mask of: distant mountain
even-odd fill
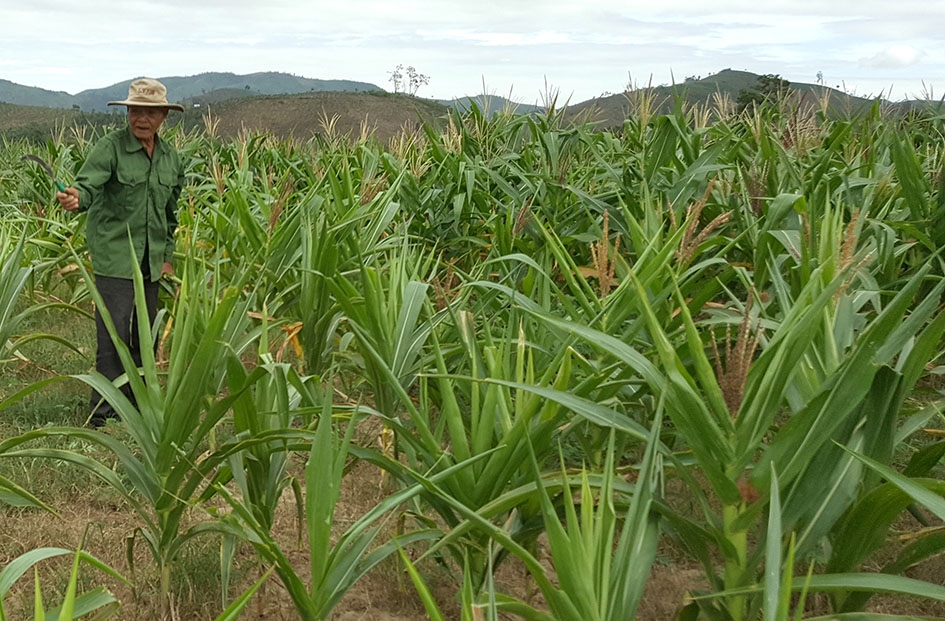
[[[248,95],[296,94],[300,93],[333,91],[348,92],[367,92],[384,90],[373,84],[347,80],[328,80],[312,79],[279,72],[266,72],[240,75],[231,73],[214,73],[199,74],[192,76],[175,76],[158,78],[167,88],[172,101],[183,102],[204,96],[215,91],[244,92]],[[133,80],[129,79],[104,88],[84,90],[74,95],[21,85],[5,80],[0,80],[0,102],[13,103],[18,105],[63,108],[71,108],[75,106],[87,111],[103,111],[107,109],[107,102],[126,99],[128,87]]]
[[[59,108],[70,108],[76,103],[74,97],[68,93],[61,91],[51,91],[35,87],[23,86],[7,80],[0,79],[0,102],[24,106]]]
[[[494,113],[508,110],[515,114],[531,114],[543,109],[541,105],[518,103],[503,97],[492,95],[478,95],[470,97],[455,98],[451,100],[438,100],[439,103],[450,108],[456,109],[464,112],[469,110],[473,104],[485,113]]]
[[[324,80],[307,78],[281,72],[266,72],[247,74],[210,72],[187,76],[159,77],[167,87],[172,100],[186,105],[216,103],[226,100],[272,95],[285,95],[326,92],[387,92],[374,84],[348,80]],[[560,107],[567,107],[569,115],[588,113],[607,124],[621,121],[627,114],[630,95],[649,94],[658,106],[656,111],[665,112],[671,109],[677,97],[681,97],[690,105],[712,103],[721,96],[736,100],[739,93],[756,87],[759,76],[749,72],[725,69],[712,75],[687,77],[682,83],[640,88],[579,103],[558,101]],[[109,110],[106,102],[125,99],[131,79],[102,88],[85,90],[75,95],[26,86],[0,79],[0,102],[26,106],[56,108],[78,108],[89,113]],[[493,113],[508,109],[515,113],[530,114],[542,109],[542,105],[516,103],[500,96],[483,94],[435,102],[449,108],[468,110],[471,104]],[[827,95],[831,100],[831,107],[851,111],[871,103],[872,99],[855,97],[836,89],[814,84],[791,83],[791,89],[804,97],[818,100]]]
[[[357,136],[366,130],[382,141],[395,135],[405,126],[414,126],[419,118],[437,125],[451,109],[467,110],[473,105],[490,114],[510,109],[513,113],[534,114],[545,106],[516,103],[492,94],[438,101],[388,92],[372,84],[350,81],[316,80],[272,72],[254,74],[210,73],[187,77],[160,78],[168,86],[172,99],[185,105],[185,113],[172,115],[170,120],[189,129],[201,128],[211,117],[220,135],[233,136],[245,129],[304,139],[329,131]],[[23,138],[42,142],[65,127],[114,127],[124,123],[124,109],[105,107],[107,101],[125,99],[129,80],[104,89],[85,91],[76,95],[27,87],[0,79],[0,138]],[[652,114],[668,113],[676,105],[703,107],[725,101],[734,106],[740,92],[758,90],[762,75],[726,69],[712,75],[687,77],[682,83],[640,88],[579,103],[557,102],[567,118],[584,117],[603,129],[616,128],[639,110],[639,100],[649,100]],[[818,107],[829,101],[828,113],[845,116],[860,114],[876,102],[872,99],[856,97],[822,85],[791,83],[789,88],[794,101]],[[914,109],[926,110],[929,101],[881,102],[885,110],[904,112]]]
[[[716,104],[720,99],[735,103],[742,92],[756,90],[761,76],[749,72],[724,69],[717,73],[704,77],[698,76],[688,77],[680,84],[638,87],[628,92],[606,96],[569,106],[567,110],[569,116],[584,115],[606,126],[616,126],[630,113],[632,101],[645,96],[651,101],[654,113],[666,113],[672,110],[678,97],[688,106],[702,106]],[[789,91],[800,101],[818,105],[827,101],[829,110],[836,114],[852,115],[865,110],[873,103],[874,99],[857,97],[829,87],[815,84],[790,82]],[[916,102],[903,102],[889,106],[904,110]]]

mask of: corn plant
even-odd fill
[[[8,233],[10,227],[5,227],[0,230],[0,259],[2,259],[2,268],[0,268],[0,360],[9,355],[8,350],[12,352],[15,348],[12,339],[18,324],[23,321],[23,313],[16,313],[16,305],[33,269],[22,265],[23,248],[26,241],[26,234],[21,235],[19,241],[14,244],[12,235]]]
[[[277,508],[286,489],[291,487],[298,505],[301,501],[301,484],[289,471],[291,450],[302,450],[309,439],[307,435],[289,432],[295,426],[308,427],[319,402],[318,392],[310,386],[317,378],[301,378],[290,364],[274,362],[268,351],[267,329],[264,322],[258,363],[249,374],[238,356],[231,354],[227,357],[227,389],[236,397],[232,404],[232,423],[237,441],[245,445],[228,453],[225,467],[221,467],[206,490],[204,500],[213,495],[218,487],[232,481],[259,528],[271,534]],[[227,537],[224,541],[222,572],[224,603],[238,538]],[[267,603],[261,595],[259,609],[264,610]],[[298,506],[298,514],[302,514],[302,507]]]
[[[273,563],[313,619],[352,581],[316,584],[272,550],[271,512],[287,486],[286,450],[311,452],[314,437],[334,454],[326,489],[335,486],[343,458],[366,460],[392,474],[421,538],[435,538],[431,554],[458,570],[464,615],[536,614],[494,589],[492,574],[508,554],[520,555],[562,618],[590,616],[608,587],[589,572],[557,584],[535,564],[534,541],[547,528],[559,557],[604,558],[602,545],[579,550],[578,541],[607,530],[634,494],[615,480],[615,504],[571,510],[564,488],[601,498],[607,461],[651,439],[648,430],[665,413],[660,457],[691,491],[697,515],[684,514],[653,492],[663,527],[704,566],[709,585],[683,616],[788,618],[786,600],[802,588],[830,592],[837,612],[861,609],[871,588],[884,590],[897,576],[862,577],[854,572],[876,552],[896,514],[916,500],[848,452],[887,464],[921,416],[902,421],[911,396],[940,352],[943,322],[938,309],[945,159],[940,114],[887,119],[878,103],[854,117],[838,118],[835,110],[771,105],[738,114],[673,106],[663,115],[645,95],[619,129],[598,131],[555,107],[532,117],[474,109],[451,117],[444,133],[427,123],[423,135],[399,137],[386,151],[366,139],[346,141],[334,133],[302,143],[248,133],[233,141],[172,131],[192,181],[183,195],[180,233],[185,285],[161,336],[171,355],[166,374],[157,360],[126,371],[139,408],[119,400],[133,447],[107,444],[119,471],[28,442],[68,432],[50,428],[1,444],[4,454],[39,455],[83,464],[118,486],[138,513],[162,575],[180,541],[207,530],[254,541],[263,563]],[[0,203],[10,206],[0,221],[0,248],[20,250],[19,261],[4,261],[0,329],[9,355],[20,331],[9,322],[70,287],[72,303],[95,297],[82,276],[83,220],[45,208],[52,191],[42,173],[17,166],[24,144],[0,147]],[[348,394],[332,414],[353,410],[382,420],[394,455],[319,436],[310,426],[315,385],[325,380]],[[387,504],[345,537],[330,563],[363,569]],[[39,148],[65,180],[81,164],[90,136],[63,134]],[[196,530],[184,527],[184,508],[210,499],[229,482],[234,515]],[[534,471],[553,461],[557,442],[578,443],[589,479]],[[936,533],[919,533],[914,546],[883,568],[893,573],[941,548]],[[942,455],[932,446],[904,471],[919,484]],[[792,573],[816,556],[827,574],[795,579]],[[10,501],[39,504],[29,491],[5,481]],[[255,369],[243,365],[253,341],[263,334]],[[324,524],[310,538],[310,550],[326,551]],[[327,507],[308,507],[315,522],[332,517]],[[541,492],[556,513],[572,517],[556,527]],[[109,442],[83,429],[72,437]],[[335,565],[315,567],[323,576],[337,576]],[[603,450],[613,429],[616,455]],[[232,421],[236,437],[217,440]],[[272,333],[286,333],[277,354]]]
[[[400,207],[393,199],[400,181],[395,179],[391,188],[361,203],[354,191],[348,184],[330,183],[332,191],[330,202],[314,196],[301,207],[298,240],[300,245],[295,279],[297,283],[288,286],[283,295],[293,303],[285,309],[285,315],[291,319],[297,318],[301,326],[299,336],[306,359],[306,370],[311,373],[324,373],[330,365],[334,339],[343,315],[341,303],[349,299],[350,291],[339,294],[337,288],[339,274],[364,268],[364,262],[370,263],[378,247],[392,242],[383,240]]]
[[[465,520],[465,511],[478,512],[481,518],[509,524],[508,536],[519,546],[531,547],[540,531],[540,515],[530,483],[529,456],[534,452],[542,461],[548,457],[555,431],[574,416],[644,439],[646,431],[620,412],[599,405],[580,392],[573,394],[566,391],[572,380],[572,351],[567,347],[539,364],[522,328],[510,326],[504,338],[492,339],[487,330],[476,327],[476,318],[466,310],[454,315],[455,324],[444,335],[457,331],[462,349],[447,349],[435,332],[429,334],[436,378],[418,378],[419,398],[413,399],[390,364],[384,362],[372,348],[367,350],[397,396],[405,414],[403,421],[378,412],[396,433],[405,459],[413,471],[436,473],[438,493],[423,493],[422,498],[451,529],[434,548],[447,550],[458,565],[471,571],[473,592],[478,596],[491,576],[491,570],[510,552],[502,546],[489,553],[491,533]],[[424,516],[422,504],[412,510],[422,528],[436,527],[434,523]],[[396,467],[390,471],[406,485],[416,480],[413,473]],[[473,460],[467,468],[457,469],[457,465]]]
[[[356,425],[356,416],[351,419],[343,436],[338,438],[332,416],[330,393],[326,393],[324,405],[318,418],[305,468],[305,536],[310,564],[305,572],[296,568],[265,524],[260,522],[251,503],[236,497],[222,486],[217,491],[231,506],[233,513],[226,521],[229,531],[253,545],[262,560],[271,565],[285,587],[300,618],[309,621],[326,619],[345,593],[367,572],[402,546],[432,538],[432,533],[420,532],[397,536],[375,548],[371,548],[390,512],[421,491],[418,485],[393,494],[360,518],[333,542],[333,517],[339,498],[341,481],[349,455],[350,442]],[[390,461],[375,454],[374,458],[381,462]],[[360,450],[360,458],[366,458],[368,451]]]
[[[914,369],[928,360],[929,351],[912,349],[911,342],[938,342],[944,325],[936,310],[941,284],[903,320],[925,275],[914,277],[856,338],[842,357],[828,367],[822,381],[810,386],[796,368],[812,345],[813,327],[809,322],[820,321],[836,291],[836,283],[801,302],[785,318],[759,358],[748,370],[746,389],[740,400],[726,400],[723,388],[707,359],[700,359],[703,346],[694,323],[687,322],[688,353],[695,357],[695,376],[690,376],[681,363],[678,352],[662,331],[654,332],[662,363],[670,375],[668,411],[723,505],[720,519],[710,518],[711,529],[727,561],[721,581],[726,590],[749,581],[761,556],[748,550],[748,537],[754,517],[770,495],[769,464],[777,466],[780,484],[788,495],[783,510],[787,528],[800,528],[800,546],[807,550],[829,530],[850,500],[849,490],[858,479],[847,458],[824,445],[830,438],[884,454],[879,440],[889,432],[902,401],[882,399],[890,388],[875,382],[887,378],[907,393],[918,377],[913,371],[897,377],[885,369],[901,351],[907,368]],[[765,442],[785,396],[803,397],[790,421],[775,428],[773,436]],[[729,614],[737,619],[749,614],[744,601],[737,597],[727,604]],[[682,533],[705,532],[668,515]],[[657,318],[648,313],[651,330],[656,330]],[[751,466],[760,447],[763,451],[755,467]],[[802,456],[816,454],[814,462]],[[922,324],[934,317],[928,328]]]
[[[40,339],[55,341],[77,352],[75,345],[53,334],[38,333],[16,336],[26,320],[31,316],[46,310],[54,308],[65,309],[89,316],[73,305],[56,302],[50,302],[39,304],[26,304],[22,310],[18,310],[19,306],[25,299],[30,290],[29,285],[36,273],[44,270],[42,265],[23,266],[24,248],[28,238],[24,227],[15,243],[9,227],[2,227],[0,231],[0,260],[3,264],[0,268],[0,364],[8,356],[23,356],[18,350],[28,342]]]
[[[939,585],[893,575],[879,575],[871,573],[814,574],[814,561],[810,562],[806,575],[797,575],[795,571],[796,554],[795,539],[793,532],[787,545],[786,556],[782,552],[780,503],[776,472],[772,469],[771,478],[773,483],[766,530],[766,552],[763,588],[764,602],[761,613],[765,621],[787,621],[807,618],[817,621],[826,621],[842,619],[860,619],[864,621],[882,621],[894,619],[903,619],[907,621],[919,621],[919,617],[873,613],[851,613],[811,617],[804,617],[805,602],[810,592],[825,592],[835,596],[868,595],[878,592],[907,595],[922,598],[941,599],[945,593]],[[743,594],[754,594],[762,584],[746,588],[720,592],[705,596],[698,596],[699,601]],[[900,477],[900,481],[918,496],[938,504],[938,497],[927,495],[927,490]],[[889,470],[876,462],[871,463],[881,471]],[[793,601],[795,612],[792,617],[790,610]],[[858,457],[870,462],[868,458]]]
[[[625,300],[620,316],[630,318],[627,303],[646,321],[646,333],[655,347],[656,365],[626,343],[596,329],[542,314],[542,320],[578,337],[626,365],[631,372],[624,381],[648,386],[650,393],[664,400],[677,437],[698,461],[700,471],[724,507],[720,515],[712,515],[707,498],[699,502],[707,511],[706,523],[700,525],[664,507],[664,516],[672,528],[704,563],[708,575],[715,576],[714,563],[706,553],[710,541],[722,551],[727,565],[714,588],[730,593],[729,585],[751,582],[762,552],[748,550],[748,534],[770,488],[764,475],[770,463],[786,468],[780,485],[790,492],[783,508],[786,529],[798,528],[800,552],[806,554],[828,533],[852,498],[851,491],[860,479],[849,458],[821,444],[831,437],[850,445],[867,447],[871,454],[888,460],[895,418],[927,362],[935,356],[944,321],[936,309],[942,286],[938,282],[920,303],[913,300],[924,283],[925,272],[912,277],[887,305],[874,300],[879,313],[864,313],[861,305],[871,297],[858,298],[866,321],[849,321],[856,306],[833,308],[835,301],[850,303],[840,289],[849,280],[845,272],[825,279],[826,267],[815,269],[803,293],[794,299],[781,279],[776,290],[786,314],[777,322],[766,320],[775,333],[764,340],[764,351],[755,362],[753,352],[759,341],[748,332],[750,314],[745,309],[738,341],[727,346],[726,368],[711,365],[699,325],[689,316],[688,302],[679,290],[649,289],[644,266],[639,277],[633,272],[611,297]],[[684,332],[677,337],[661,326],[677,314],[654,311],[668,293],[677,302]],[[752,616],[743,597],[735,597],[721,610],[703,610],[708,614]],[[775,423],[786,402],[797,412],[783,427]],[[836,322],[831,332],[815,341],[817,324]],[[808,465],[800,456],[814,453],[816,465]],[[637,318],[630,333],[640,333]],[[693,489],[698,498],[704,492],[694,484]],[[763,446],[758,466],[752,463]],[[834,473],[825,483],[824,473]],[[664,278],[674,272],[663,269]]]
[[[246,314],[238,304],[238,292],[234,289],[225,290],[220,301],[206,294],[191,265],[185,271],[176,314],[178,318],[166,374],[161,381],[152,349],[143,347],[141,369],[137,369],[128,349],[115,332],[111,320],[96,290],[92,291],[127,372],[118,382],[127,381],[137,402],[133,404],[113,383],[97,373],[75,377],[93,388],[113,405],[133,441],[133,449],[107,433],[85,429],[49,427],[31,431],[0,443],[0,455],[59,459],[86,469],[113,487],[135,512],[143,524],[137,529],[157,564],[163,603],[169,604],[171,569],[182,547],[191,537],[215,530],[211,522],[182,527],[183,519],[209,473],[226,458],[229,446],[207,459],[199,458],[206,449],[205,439],[229,409],[234,396],[218,400],[224,369],[216,364],[228,351],[241,351],[246,342]],[[121,476],[109,463],[100,462],[78,452],[64,449],[18,447],[36,439],[59,436],[71,437],[98,445],[107,451],[122,468]],[[140,273],[134,273],[140,342],[153,344],[152,329],[148,322]],[[10,403],[62,377],[43,380],[11,397]]]
[[[120,605],[119,601],[104,587],[98,587],[83,593],[78,593],[78,580],[81,566],[85,565],[93,567],[126,584],[131,583],[115,570],[95,557],[80,549],[74,551],[50,547],[31,550],[10,561],[0,572],[0,620],[7,620],[3,602],[13,585],[30,569],[34,569],[34,620],[39,621],[55,618],[63,621],[81,618],[94,613],[96,619],[106,619],[115,615]],[[66,592],[61,605],[47,611],[43,601],[41,584],[36,565],[45,560],[71,554],[73,559]]]
[[[392,198],[397,194],[398,178],[377,180],[378,188],[356,175],[370,176],[355,157],[342,153],[316,153],[314,162],[262,146],[268,142],[261,136],[250,136],[234,150],[222,150],[200,165],[211,177],[195,195],[195,208],[187,210],[181,225],[199,240],[198,252],[210,251],[210,256],[221,260],[220,271],[227,282],[252,271],[256,277],[253,292],[257,313],[265,302],[272,314],[287,323],[303,370],[312,373],[324,373],[331,364],[333,341],[340,317],[330,284],[336,272],[356,269],[361,258],[370,257],[399,208]],[[357,151],[367,168],[371,152]]]
[[[655,557],[659,534],[656,514],[651,511],[651,501],[661,486],[659,428],[662,419],[657,415],[648,440],[636,483],[620,527],[615,502],[615,431],[611,431],[598,494],[595,498],[587,471],[582,469],[581,475],[579,508],[575,506],[570,485],[565,483],[562,488],[565,521],[562,525],[546,488],[538,486],[551,555],[562,599],[566,598],[570,605],[567,610],[551,608],[556,617],[561,618],[570,610],[576,610],[582,619],[623,619],[634,616],[643,593],[643,588]],[[566,470],[562,459],[562,479],[567,481]],[[536,477],[540,478],[538,463],[533,461]],[[550,598],[550,602],[557,602],[559,598]]]
[[[79,549],[74,552],[60,548],[39,548],[25,553],[14,559],[0,571],[0,620],[6,620],[3,601],[13,584],[32,567],[34,576],[33,619],[39,621],[54,619],[65,621],[84,618],[104,621],[120,613],[121,603],[103,586],[79,594],[78,583],[81,565],[89,565],[130,586],[130,581],[115,570],[95,557]],[[42,586],[36,565],[45,560],[65,555],[73,553],[73,561],[65,594],[60,605],[46,609],[42,592]],[[235,620],[268,576],[268,571],[262,578],[251,586],[214,620],[229,621]]]
[[[463,619],[498,618],[499,612],[537,621],[579,618],[624,618],[634,610],[642,593],[642,586],[654,557],[658,536],[657,520],[650,510],[650,504],[660,478],[658,466],[660,451],[657,422],[649,436],[637,484],[630,486],[616,481],[612,460],[601,475],[589,476],[585,470],[579,476],[542,477],[533,451],[529,453],[535,478],[532,484],[504,495],[477,512],[441,487],[436,477],[427,478],[414,475],[428,494],[451,508],[460,521],[425,553],[421,559],[437,554],[440,548],[469,535],[470,531],[479,531],[488,538],[483,551],[488,560],[484,585],[477,587],[473,582],[477,570],[465,561],[461,594]],[[541,503],[541,512],[549,533],[556,573],[553,577],[514,531],[514,519],[499,525],[494,518],[497,506],[515,506],[525,500],[537,500]],[[519,558],[535,581],[549,609],[549,614],[515,598],[496,592],[493,576],[495,569],[492,560],[499,557],[494,545]],[[430,595],[413,562],[407,561],[408,571],[432,618],[443,618],[443,614]],[[617,516],[613,495],[618,488],[621,495],[631,496],[615,548]],[[551,496],[564,496],[566,525],[559,524],[559,512]],[[582,489],[580,516],[570,498],[573,484]],[[600,508],[595,512],[594,489],[598,489]]]
[[[427,285],[413,278],[410,272],[414,267],[408,259],[410,255],[406,253],[390,259],[391,270],[379,270],[370,266],[362,266],[359,272],[360,282],[356,284],[344,277],[338,278],[333,284],[336,299],[359,344],[364,377],[372,386],[376,409],[388,417],[395,418],[400,408],[397,392],[410,388],[415,381],[423,345],[430,332],[430,326],[418,320],[426,302]],[[391,385],[387,370],[392,371],[399,388]]]
[[[897,516],[914,503],[925,507],[940,519],[945,511],[942,497],[945,493],[945,485],[937,479],[898,472],[885,463],[871,458],[864,454],[848,450],[854,458],[882,477],[883,482],[859,497],[856,504],[848,509],[832,538],[838,550],[831,558],[826,571],[839,572],[851,572],[881,544]],[[942,552],[945,548],[939,528],[923,528],[908,546],[882,568],[882,572],[892,578],[913,564]],[[835,607],[841,612],[858,611],[865,605],[874,590],[855,590],[858,592],[846,592],[837,588],[833,593]],[[936,591],[930,584],[928,590],[917,588],[924,596],[933,597]]]

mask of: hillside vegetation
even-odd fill
[[[648,107],[660,114],[668,114],[677,105],[734,109],[738,108],[739,96],[757,90],[764,77],[750,72],[725,69],[717,73],[704,77],[690,77],[680,84],[654,86],[650,85],[637,86],[623,93],[606,95],[595,99],[569,106],[569,112],[573,115],[584,115],[605,127],[619,125],[633,106],[638,106],[643,99],[648,100]],[[802,83],[790,83],[783,96],[791,98],[797,106],[823,108],[835,117],[848,117],[864,113],[872,105],[873,99],[854,96],[837,89],[819,85]],[[896,104],[888,103],[889,108],[909,108],[910,103]]]
[[[229,91],[242,91],[248,94],[261,95],[335,91],[348,92],[382,91],[375,84],[348,80],[326,80],[306,78],[280,72],[262,72],[250,74],[239,74],[216,72],[209,72],[190,76],[172,76],[159,78],[167,87],[172,101],[183,102],[220,90]],[[56,92],[17,84],[0,79],[0,102],[12,103],[20,105],[67,108],[77,107],[87,111],[107,111],[107,102],[122,100],[126,97],[132,78],[103,88],[88,89],[73,95],[60,91]]]
[[[4,79],[0,79],[0,102],[25,106],[67,108],[71,108],[75,102],[74,96],[62,91],[51,91],[35,87],[21,85]]]
[[[179,124],[189,130],[207,128],[209,122],[215,134],[225,138],[236,136],[245,129],[267,132],[277,137],[305,140],[330,129],[335,134],[359,137],[365,128],[376,140],[385,141],[406,127],[416,127],[421,119],[435,125],[448,113],[448,107],[432,101],[382,92],[370,93],[327,92],[296,95],[233,97],[216,100],[209,98],[198,104],[189,104],[184,113],[172,112],[168,124]],[[114,108],[112,113],[88,113],[80,110],[19,106],[0,103],[0,138],[8,140],[24,139],[37,144],[60,135],[75,126],[93,127],[100,130],[120,126],[125,122],[124,108]]]
[[[370,93],[351,93],[329,92],[234,99],[188,108],[183,115],[182,123],[187,129],[203,127],[210,123],[218,136],[233,137],[245,129],[270,133],[276,136],[306,140],[317,134],[328,133],[358,137],[364,132],[384,142],[405,128],[417,128],[421,119],[434,125],[447,114],[448,108],[432,101],[401,95],[394,95],[382,92]]]
[[[116,109],[111,113],[91,113],[80,110],[30,106],[22,106],[5,103],[0,103],[0,139],[11,141],[23,139],[32,142],[43,142],[60,134],[61,130],[76,126],[96,128],[102,128],[114,126],[124,122],[123,110]]]
[[[519,114],[541,113],[542,105],[512,103],[503,97],[487,95],[436,101],[402,94],[391,94],[371,84],[340,80],[313,80],[282,73],[270,72],[246,75],[209,73],[186,77],[162,78],[174,99],[185,105],[184,115],[172,114],[169,123],[182,123],[186,129],[204,128],[209,111],[215,133],[230,138],[245,129],[264,131],[281,138],[292,137],[303,140],[327,131],[357,137],[365,130],[382,142],[422,119],[435,124],[453,108],[467,113],[473,103],[483,113],[513,112]],[[635,109],[643,108],[657,114],[667,114],[675,108],[736,111],[753,98],[757,101],[766,82],[781,83],[779,76],[761,76],[748,72],[726,69],[712,75],[687,77],[682,84],[638,87],[579,103],[552,94],[544,104],[565,110],[566,119],[587,118],[601,129],[620,127]],[[0,103],[0,117],[0,138],[43,141],[76,124],[101,128],[123,124],[123,108],[111,108],[104,112],[93,112],[106,102],[125,98],[129,81],[71,96],[18,85],[0,79]],[[819,109],[834,118],[850,118],[864,114],[875,100],[857,97],[829,87],[802,83],[790,83],[779,96],[796,108]],[[904,112],[927,102],[882,102],[885,110]],[[32,105],[12,105],[32,101]]]

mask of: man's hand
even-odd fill
[[[79,210],[79,193],[77,189],[73,187],[67,187],[64,192],[57,192],[56,196],[62,208],[67,211],[73,212]]]
[[[162,278],[166,276],[170,277],[174,275],[174,270],[172,264],[169,262],[163,262],[161,270],[161,276]]]

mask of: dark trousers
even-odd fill
[[[119,337],[129,348],[136,366],[141,367],[141,343],[139,342],[133,280],[127,279],[95,276],[95,285],[111,317]],[[125,369],[97,307],[95,314],[97,347],[96,358],[96,370],[110,380],[114,381],[118,377],[125,373]],[[103,400],[97,391],[93,390],[90,403],[91,423],[96,426],[102,425],[107,418],[117,418],[117,414],[109,403]],[[144,285],[149,324],[153,325],[157,310],[159,283],[146,281]],[[122,386],[122,392],[135,403],[129,384]],[[146,345],[153,348],[155,343]]]

